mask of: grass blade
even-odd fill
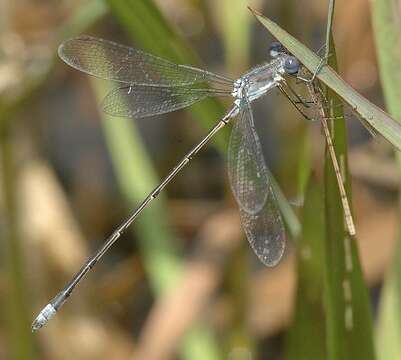
[[[327,346],[328,359],[337,360],[350,360],[358,358],[365,359],[375,359],[374,352],[371,312],[368,293],[364,281],[355,238],[349,236],[344,227],[344,216],[335,173],[329,155],[326,150],[325,179],[325,196],[326,230],[325,259],[323,263],[325,267],[325,278],[324,285],[326,316]],[[343,111],[341,107],[333,107],[331,113],[326,115],[331,118],[329,122],[336,155],[343,167],[342,172],[344,183],[349,201],[352,202],[349,181],[349,172],[347,166],[347,135]],[[332,34],[328,46],[332,55],[329,59],[330,67],[337,68],[334,44]],[[327,87],[327,97],[330,104],[338,103],[337,94]]]
[[[134,122],[129,119],[111,117],[101,112],[103,131],[108,148],[111,155],[113,167],[123,196],[130,208],[138,205],[143,199],[158,183],[158,178]],[[178,255],[178,251],[175,247],[175,237],[166,219],[166,198],[161,194],[157,201],[152,204],[136,221],[133,230],[138,233],[138,239],[140,243],[141,253],[145,260],[145,265],[150,276],[152,290],[157,294],[165,291],[173,285],[178,277],[180,268]],[[102,100],[107,92],[98,81],[92,81],[98,100]]]
[[[324,296],[325,296],[327,343],[327,349],[328,359],[353,359],[358,358],[375,359],[371,313],[368,292],[365,285],[359,258],[355,237],[350,237],[344,227],[344,215],[335,173],[327,150],[326,150],[325,173],[325,196],[326,230],[325,259],[323,263],[325,267]],[[330,128],[336,155],[342,165],[342,175],[348,198],[351,204],[350,178],[347,157],[347,134],[344,116],[342,107],[333,107],[326,114]],[[328,64],[337,71],[337,63],[336,52],[331,27],[334,10],[334,1],[330,0],[329,6],[326,53],[331,55],[328,59]],[[333,89],[327,86],[326,95],[330,104],[339,103],[338,95]]]
[[[6,285],[6,292],[3,294],[1,303],[2,307],[2,318],[5,318],[8,343],[7,347],[9,359],[33,359],[37,358],[34,344],[29,325],[31,320],[30,315],[30,304],[27,287],[27,282],[25,270],[25,260],[23,250],[23,242],[19,235],[20,230],[19,225],[18,211],[16,203],[16,179],[17,173],[15,157],[15,147],[13,143],[14,138],[11,129],[12,122],[7,122],[7,126],[2,126],[0,133],[1,197],[2,201],[2,238],[1,251],[2,255],[1,262],[5,268],[4,282]]]
[[[396,148],[401,151],[401,123],[396,120],[358,93],[349,85],[329,66],[324,66],[317,75],[320,80],[346,102],[360,117],[363,122],[380,134]],[[304,45],[272,21],[260,14],[252,10],[256,17],[266,29],[270,32],[312,73],[317,69],[321,61],[321,59]]]
[[[323,280],[323,257],[325,232],[324,219],[324,205],[322,184],[320,184],[312,174],[309,179],[306,189],[302,220],[302,235],[297,244],[297,271],[298,277],[294,316],[293,323],[289,331],[287,339],[285,360],[289,360],[326,359],[325,322],[324,308],[322,296]]]
[[[344,228],[344,218],[340,195],[334,170],[326,151],[325,180],[325,215],[326,219],[323,257],[324,279],[323,283],[326,314],[326,342],[328,359],[374,359],[371,317],[368,294],[363,279],[355,239],[348,236]],[[330,67],[326,66],[318,77],[327,87],[327,98],[330,103],[338,103],[338,94],[353,105],[356,100],[359,105],[367,106],[362,112],[373,108],[376,115],[387,117],[385,113],[365,100],[345,83],[335,72],[331,67],[336,68],[335,51],[331,31],[334,3],[330,3],[327,30],[328,43],[325,51],[333,55],[329,59]],[[260,15],[256,14],[259,21],[312,72],[319,65],[320,59],[276,24]],[[346,181],[349,177],[347,167],[347,134],[342,109],[338,107],[334,107],[328,117],[337,119],[331,123],[333,141],[337,157],[343,166],[343,175]],[[386,137],[400,146],[401,132],[397,134]],[[383,130],[382,122],[377,122],[377,117],[368,121]],[[350,200],[349,184],[345,182],[345,186]],[[390,123],[400,125],[390,118]]]
[[[373,6],[372,10],[377,52],[380,68],[380,75],[385,97],[386,106],[391,114],[393,114],[399,122],[401,118],[401,67],[400,69],[401,59],[401,5],[395,1],[391,0],[376,0],[372,2]]]
[[[328,151],[326,151],[325,174],[326,239],[325,252],[325,279],[324,286],[326,310],[326,322],[328,359],[353,359],[357,358],[370,359],[375,359],[371,313],[368,291],[365,285],[363,276],[355,237],[350,237],[344,227],[344,215],[336,178]],[[331,111],[328,111],[329,122],[336,155],[342,165],[342,173],[348,199],[352,202],[350,187],[347,153],[347,131],[342,107],[332,107]],[[337,71],[337,63],[336,52],[331,27],[334,11],[334,1],[330,0],[328,19],[326,52],[331,55],[328,59],[329,66]],[[334,104],[339,102],[338,94],[331,88],[326,85],[326,95],[329,103]]]
[[[396,359],[401,353],[401,345],[400,341],[401,335],[401,254],[401,236],[398,236],[398,240],[394,256],[393,262],[386,276],[381,295],[376,333],[377,358],[381,360]]]
[[[381,80],[385,97],[386,106],[390,113],[400,120],[401,118],[401,105],[399,100],[401,97],[401,72],[400,68],[401,60],[401,34],[400,30],[401,22],[401,11],[400,4],[391,0],[374,0],[372,4],[373,27],[376,40],[376,46]],[[401,337],[401,235],[399,235],[392,265],[386,277],[381,297],[381,301],[379,309],[377,336],[378,358],[383,360],[397,358],[401,352],[401,344],[399,340]],[[401,217],[401,197],[399,200],[399,213]],[[401,170],[401,157],[398,152],[399,166]]]
[[[227,290],[227,296],[232,297],[233,301],[232,307],[233,317],[228,326],[223,346],[225,358],[236,357],[232,355],[240,348],[249,353],[249,356],[253,357],[255,351],[253,342],[246,324],[247,305],[249,300],[249,292],[243,290],[248,288],[249,280],[249,247],[243,236],[243,242],[239,248],[234,251],[233,257],[229,262],[226,270],[227,276],[223,284]],[[218,20],[221,25],[226,68],[233,74],[244,71],[249,67],[250,25],[248,13],[245,11],[241,0],[224,0],[219,2],[216,8],[220,14]]]
[[[124,194],[129,201],[131,207],[136,206],[156,185],[158,181],[149,159],[137,133],[133,122],[126,119],[109,119],[103,114],[104,120],[103,125],[118,179]],[[195,56],[191,51],[175,33],[154,4],[148,0],[132,1],[110,0],[109,4],[114,14],[131,36],[144,48],[154,53],[181,63],[195,63]],[[137,230],[139,234],[141,252],[144,258],[151,282],[156,294],[174,286],[180,270],[180,261],[173,248],[174,236],[168,226],[166,216],[168,212],[163,204],[162,198],[158,198],[156,202],[138,218],[139,222]],[[217,359],[219,355],[218,347],[209,330],[201,324],[197,324],[188,332],[183,340],[182,353],[184,358],[193,359]],[[190,109],[204,121],[203,126],[208,127],[215,123],[224,111],[223,106],[214,99],[207,99],[202,106],[195,106]],[[228,136],[227,132],[218,138],[218,148],[225,148]]]
[[[334,16],[335,0],[329,0],[328,9],[327,23],[326,30],[325,49],[325,58],[327,59],[329,58],[330,50],[329,44],[331,43],[332,28]]]

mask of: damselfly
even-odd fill
[[[255,130],[250,103],[281,83],[285,83],[284,76],[297,70],[299,63],[295,58],[286,53],[277,54],[272,61],[256,67],[236,80],[186,65],[178,65],[169,61],[135,49],[104,40],[86,36],[67,40],[59,48],[59,56],[68,64],[74,68],[88,74],[116,82],[119,86],[107,95],[103,102],[103,110],[109,115],[138,118],[142,118],[170,112],[190,105],[210,96],[229,96],[233,98],[233,104],[221,119],[193,149],[189,151],[164,179],[143,201],[88,260],[67,285],[39,314],[32,325],[33,331],[41,328],[62,306],[80,281],[148,205],[209,141],[216,133],[230,122],[234,118],[238,117],[233,125],[228,151],[228,170],[231,187],[239,207],[242,226],[249,242],[256,255],[267,266],[275,266],[282,257],[285,246],[285,231],[263,156],[259,139]]]

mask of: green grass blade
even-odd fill
[[[390,113],[396,117],[400,122],[401,116],[401,49],[401,6],[398,1],[390,0],[373,0],[372,7],[373,22],[376,41],[376,45],[379,64],[380,76],[385,98],[386,106]]]
[[[325,279],[324,286],[326,315],[327,349],[328,359],[341,360],[360,358],[371,360],[375,359],[371,313],[368,291],[365,285],[361,267],[355,238],[349,236],[344,225],[344,214],[335,174],[328,151],[326,151],[325,172],[325,207],[326,217],[325,272]],[[352,201],[350,187],[347,153],[347,134],[343,110],[341,107],[334,107],[325,115],[332,120],[328,121],[337,158],[342,166],[342,175],[348,198],[351,206]],[[331,27],[334,10],[334,1],[330,1],[328,22],[326,51],[331,55],[328,59],[328,65],[337,71],[337,63],[336,52]],[[326,95],[330,104],[335,104],[339,102],[337,93],[331,87],[326,87]]]
[[[158,179],[149,157],[133,121],[129,119],[112,117],[101,113],[103,131],[108,148],[111,155],[115,173],[123,196],[130,208],[137,206],[158,184]],[[141,252],[145,260],[145,265],[150,276],[152,289],[157,294],[164,292],[174,284],[178,277],[180,267],[177,249],[175,247],[175,237],[166,219],[166,198],[161,193],[157,200],[137,219],[133,228],[138,235]],[[93,81],[95,92],[100,101],[107,92],[100,82]]]
[[[375,356],[374,350],[371,311],[368,291],[365,285],[360,262],[355,238],[349,237],[344,225],[344,215],[335,174],[328,151],[326,151],[325,176],[326,237],[325,254],[325,290],[327,343],[328,359],[350,359],[360,358],[373,360]],[[333,107],[327,116],[331,118],[329,122],[336,155],[342,165],[342,173],[347,195],[351,205],[352,200],[351,196],[347,155],[347,134],[343,110],[341,107]],[[336,52],[331,27],[334,11],[334,1],[331,0],[329,6],[329,15],[328,19],[326,52],[331,55],[328,59],[328,63],[333,69],[337,70]],[[334,104],[339,102],[338,94],[331,87],[326,87],[326,95],[329,103]]]
[[[332,29],[333,22],[334,16],[335,0],[329,0],[328,9],[327,23],[326,30],[325,50],[325,58],[327,59],[329,58],[330,50],[329,44],[331,43]]]
[[[17,172],[15,154],[16,147],[13,143],[15,139],[12,135],[11,127],[12,123],[9,122],[7,127],[2,127],[0,131],[0,176],[2,208],[1,214],[2,222],[1,264],[5,271],[2,273],[4,276],[3,280],[6,290],[1,299],[2,311],[1,317],[5,319],[5,326],[3,329],[7,335],[7,344],[6,351],[9,359],[35,359],[37,356],[32,336],[29,325],[31,321],[30,310],[30,303],[28,294],[24,254],[22,250],[23,248],[23,242],[19,234],[19,224],[21,220],[18,218],[16,180]]]
[[[395,1],[389,0],[374,0],[372,4],[373,27],[376,40],[376,46],[381,80],[385,97],[386,106],[390,113],[397,119],[401,119],[401,41],[401,11],[400,4]],[[393,262],[386,277],[381,297],[381,301],[379,309],[377,336],[377,348],[378,358],[383,360],[388,359],[396,359],[401,353],[401,345],[400,341],[401,335],[401,237],[399,234],[398,242],[395,252]],[[401,170],[401,157],[398,152],[399,166]],[[401,198],[399,204],[399,212],[401,218]]]
[[[158,181],[155,172],[151,168],[151,162],[148,158],[134,127],[134,122],[124,119],[110,119],[104,122],[105,134],[119,181],[124,194],[130,200],[130,206],[136,206],[156,185]],[[109,4],[114,14],[131,36],[144,48],[154,53],[181,63],[195,63],[195,56],[177,35],[164,18],[152,1],[129,1],[109,0]],[[174,286],[180,267],[180,261],[173,250],[175,238],[168,226],[166,216],[168,212],[163,204],[162,195],[138,219],[138,227],[134,226],[137,231],[141,249],[154,291],[158,293]],[[183,340],[182,353],[185,359],[217,359],[219,355],[218,346],[207,328],[201,324],[195,326],[188,332]],[[223,113],[224,109],[220,103],[213,99],[209,99],[205,101],[206,106],[195,106],[190,109],[206,122],[205,126],[213,125]],[[221,149],[227,145],[228,132],[218,138],[218,145]]]
[[[222,38],[224,46],[225,60],[226,67],[230,73],[238,74],[238,71],[246,71],[249,67],[250,32],[251,28],[250,24],[251,20],[248,13],[245,8],[242,0],[224,0],[219,2],[216,9],[220,12],[219,20],[222,30]]]
[[[224,284],[229,296],[233,298],[232,308],[233,318],[230,322],[225,335],[225,340],[223,345],[225,358],[230,358],[237,348],[241,348],[248,352],[250,356],[254,356],[254,345],[248,329],[246,325],[247,305],[249,301],[249,292],[245,290],[249,283],[249,248],[245,240],[241,245],[234,253],[228,264],[226,272],[227,274]],[[241,0],[224,0],[219,2],[216,8],[219,13],[218,21],[221,25],[226,69],[232,73],[238,73],[243,71],[248,68],[250,30],[249,15],[242,5]]]
[[[284,222],[285,220],[286,229],[291,237],[293,239],[297,239],[301,232],[301,225],[299,220],[285,196],[281,190],[274,177],[270,173],[270,179],[277,201],[279,205],[280,211],[283,216]]]
[[[327,153],[325,171],[325,201],[326,231],[323,262],[324,270],[324,298],[326,313],[326,333],[327,359],[374,359],[374,351],[372,337],[371,315],[367,290],[364,283],[357,250],[355,239],[348,237],[344,228],[344,216],[334,170]],[[297,57],[312,73],[321,60],[304,46],[274,23],[260,15],[256,15],[262,24]],[[344,168],[345,180],[349,178],[347,167],[346,146],[347,140],[345,120],[337,119],[330,123],[336,154]],[[335,103],[337,94],[343,98],[349,91],[348,87],[330,67],[326,67],[319,77],[328,87],[327,99],[331,103]],[[332,55],[329,59],[329,65],[336,69],[335,52],[331,32],[331,24],[333,4],[331,4],[331,10],[328,20],[328,50]],[[328,117],[343,117],[341,108],[335,107],[332,114],[328,114]],[[361,102],[363,98],[357,93],[351,95]],[[346,180],[345,185],[350,199],[349,186]],[[347,91],[338,91],[341,87]],[[348,101],[352,103],[352,99]]]
[[[314,176],[310,176],[306,188],[305,199],[302,218],[302,235],[297,244],[297,270],[298,278],[293,322],[287,337],[285,360],[299,360],[322,359],[326,359],[325,323],[325,319],[322,295],[323,281],[323,258],[325,231],[324,222],[324,205],[322,184],[319,183]]]
[[[349,85],[329,66],[324,66],[317,76],[323,83],[331,89],[347,103],[358,114],[362,121],[379,133],[397,149],[401,151],[401,123],[396,120],[358,93]],[[307,69],[313,73],[319,66],[321,59],[304,45],[272,21],[260,14],[254,12],[256,17],[266,29],[274,35]]]
[[[345,229],[343,210],[335,173],[328,153],[326,151],[325,178],[326,237],[324,267],[325,279],[324,286],[325,292],[327,343],[328,359],[335,360],[352,360],[358,358],[370,360],[375,358],[374,353],[371,312],[368,293],[363,277],[355,238],[350,237]],[[334,107],[328,116],[332,119],[329,123],[337,157],[343,166],[343,178],[348,198],[351,204],[351,196],[349,180],[350,176],[347,166],[347,136],[343,110],[339,107]],[[337,67],[335,50],[332,35],[329,44],[330,53],[329,65],[336,69]],[[327,97],[330,103],[338,103],[337,94],[327,87]]]
[[[401,353],[401,344],[400,340],[401,336],[401,236],[398,236],[398,241],[395,250],[393,262],[386,276],[385,281],[381,295],[378,318],[377,322],[376,337],[377,357],[381,360],[394,359],[398,358]]]
[[[93,24],[101,18],[106,14],[108,10],[107,6],[103,0],[90,0],[79,6],[73,17],[72,16],[66,24],[64,24],[60,30],[59,39],[65,39],[77,35],[81,33],[87,29],[89,25]]]

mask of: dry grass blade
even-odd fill
[[[329,66],[324,66],[317,75],[318,79],[322,81],[327,86],[345,101],[361,119],[363,123],[372,128],[380,134],[396,148],[401,152],[401,123],[396,120],[361,95],[348,84]],[[312,74],[316,71],[321,63],[322,59],[271,20],[260,14],[252,10],[257,19],[307,68]]]

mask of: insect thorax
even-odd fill
[[[276,86],[283,79],[282,76],[284,74],[283,59],[279,58],[271,62],[256,67],[235,81],[232,94],[233,97],[240,99],[244,96],[247,96],[250,102],[264,95],[272,88]]]

